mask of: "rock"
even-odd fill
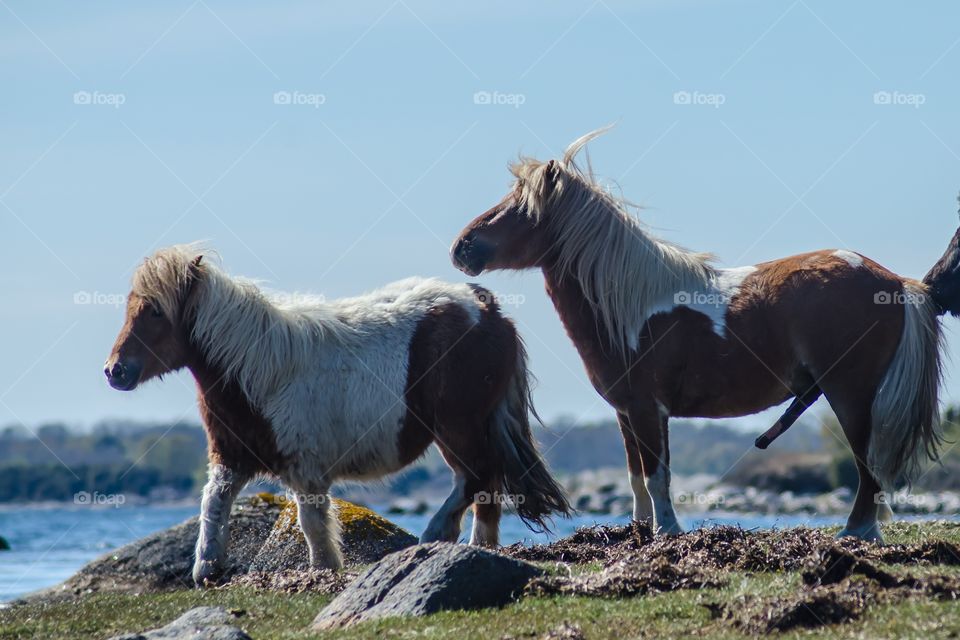
[[[401,498],[393,501],[385,512],[389,515],[402,515],[406,514],[415,515],[424,515],[431,511],[430,505],[425,500],[417,500],[405,498]]]
[[[10,550],[10,546],[7,540],[1,536],[0,537],[0,551]]]
[[[250,636],[240,629],[230,624],[235,622],[236,618],[221,607],[212,607],[206,606],[189,610],[178,618],[164,627],[140,633],[131,633],[113,637],[109,640],[251,640]]]
[[[579,625],[567,622],[563,622],[561,625],[539,636],[539,640],[585,640],[586,637]],[[502,637],[501,640],[520,640],[520,638],[528,640],[533,634],[524,634],[520,636],[507,635]]]
[[[24,597],[29,602],[68,599],[88,592],[105,591],[132,593],[159,591],[180,588],[193,588],[192,567],[198,528],[198,516],[185,522],[119,548],[91,562],[62,584]],[[228,579],[251,572],[293,570],[307,568],[308,552],[296,519],[295,503],[270,494],[260,494],[236,501],[231,516],[228,561],[224,577]],[[338,501],[344,536],[344,552],[348,564],[369,564],[396,550],[416,543],[415,537],[370,511],[352,504]]]
[[[448,543],[431,543],[416,546],[388,556],[364,572],[325,608],[314,621],[313,630],[323,630],[341,627],[368,620],[396,616],[422,616],[444,610],[459,610],[503,606],[519,596],[530,580],[543,574],[542,570],[531,564],[475,547]]]
[[[585,640],[586,638],[580,626],[578,625],[565,622],[555,629],[550,631],[541,637],[541,640]]]
[[[128,544],[104,555],[83,567],[78,573],[59,585],[26,597],[27,601],[66,598],[96,591],[129,592],[157,591],[175,588],[193,588],[192,569],[199,519],[197,515],[187,521]],[[237,500],[231,514],[229,554],[226,575],[244,572],[251,563],[268,535],[281,510],[278,505],[255,497]]]
[[[370,510],[342,500],[334,499],[342,529],[342,548],[346,565],[363,565],[378,561],[389,554],[417,544],[418,538]],[[291,501],[286,501],[269,534],[249,567],[251,572],[272,572],[288,570],[303,570],[309,568],[308,547],[297,520],[296,504]]]

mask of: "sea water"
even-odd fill
[[[28,593],[54,585],[68,578],[86,563],[125,544],[188,519],[198,513],[198,504],[171,506],[124,506],[120,507],[60,506],[0,506],[0,533],[10,544],[12,550],[0,552],[0,603],[10,601]],[[737,525],[747,529],[783,528],[803,525],[814,526],[839,525],[845,520],[842,516],[782,516],[737,514],[681,515],[681,523],[687,528],[720,525]],[[552,533],[532,533],[516,516],[504,516],[501,528],[501,544],[522,542],[530,544],[547,542],[571,534],[576,528],[598,524],[620,525],[629,522],[629,516],[579,515],[569,519],[557,519]],[[390,515],[389,519],[418,536],[425,529],[430,514],[420,515]],[[463,540],[469,537],[471,518],[469,513],[464,522]]]

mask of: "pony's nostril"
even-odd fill
[[[114,364],[112,368],[105,370],[107,377],[118,379],[122,379],[124,376],[124,369],[123,365],[118,362]]]
[[[472,238],[468,236],[461,239],[458,243],[455,252],[455,256],[461,261],[467,258],[469,253],[470,248],[472,244]]]

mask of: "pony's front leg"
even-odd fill
[[[655,532],[666,535],[677,535],[683,532],[675,513],[670,492],[669,446],[668,433],[668,415],[666,409],[656,401],[647,403],[636,403],[628,412],[629,424],[638,446],[642,464],[644,484],[653,508],[653,527]]]
[[[336,510],[328,493],[328,487],[312,493],[296,492],[298,518],[308,546],[311,567],[339,570],[344,566],[340,545],[340,523]]]
[[[643,474],[643,466],[638,438],[633,431],[626,415],[618,412],[617,417],[624,441],[630,482],[634,498],[633,503],[633,520],[639,522],[645,522],[653,526],[654,516],[652,500],[646,486]]]
[[[196,545],[193,578],[197,586],[203,586],[216,580],[222,572],[227,555],[227,546],[229,539],[229,517],[234,500],[249,478],[219,464],[212,464],[208,471],[208,480],[204,488],[202,496],[198,538]]]

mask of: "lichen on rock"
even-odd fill
[[[346,565],[360,565],[374,562],[389,554],[417,543],[416,537],[369,509],[343,500],[333,499],[333,505],[342,529],[342,548]],[[306,569],[309,565],[307,545],[297,519],[297,505],[294,499],[272,494],[258,494],[256,498],[268,504],[281,505],[281,510],[270,533],[250,566],[251,572]]]

